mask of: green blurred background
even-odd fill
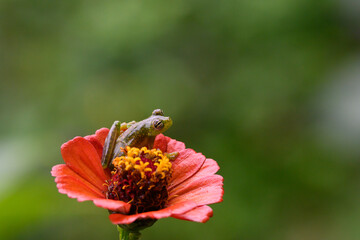
[[[144,239],[183,239],[296,240],[329,239],[354,240],[360,237],[360,5],[357,0],[318,1],[294,0],[165,1],[161,0],[142,1],[126,0],[99,1],[2,0],[0,7],[0,239],[117,239],[117,231],[108,219],[108,213],[88,202],[80,203],[59,193],[50,172],[52,166],[63,162],[60,153],[61,144],[78,135],[83,136],[91,134],[101,127],[109,127],[114,120],[128,121],[145,119],[155,108],[161,108],[174,119],[174,125],[166,134],[218,161],[221,168],[219,174],[224,176],[225,195],[222,203],[213,205],[214,216],[206,225],[173,219],[161,219],[153,227],[143,231]]]

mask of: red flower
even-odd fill
[[[131,210],[131,202],[127,203],[123,201],[106,198],[109,186],[107,184],[112,178],[110,171],[104,171],[101,165],[101,158],[104,142],[109,130],[106,128],[101,128],[94,135],[83,137],[77,137],[65,143],[61,147],[61,154],[66,164],[62,164],[54,166],[51,173],[55,178],[59,192],[67,195],[71,198],[75,198],[79,201],[91,200],[96,206],[104,208],[116,213],[110,214],[109,218],[113,224],[128,224],[132,223],[138,219],[144,219],[148,218],[157,219],[168,217],[172,217],[185,220],[200,222],[206,222],[212,216],[213,212],[211,208],[206,205],[214,203],[221,202],[223,195],[223,178],[219,175],[214,174],[220,169],[215,160],[207,158],[203,155],[191,149],[185,148],[185,144],[165,136],[161,134],[156,137],[154,144],[154,148],[159,149],[164,153],[179,152],[178,156],[172,163],[172,175],[168,182],[166,200],[165,204],[161,209],[136,213]]]

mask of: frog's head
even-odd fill
[[[151,116],[147,119],[149,120],[148,122],[149,126],[148,127],[149,131],[148,132],[148,136],[155,136],[159,134],[164,132],[172,126],[172,120],[170,117],[164,116],[164,114],[162,110],[161,109],[157,109],[153,111]]]

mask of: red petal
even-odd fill
[[[187,212],[183,214],[173,215],[172,217],[179,219],[184,220],[199,222],[205,223],[206,222],[210,219],[209,218],[213,216],[213,211],[209,206],[205,205],[203,206],[201,206]]]
[[[179,152],[185,149],[185,144],[182,142],[170,138],[170,139],[167,146],[167,150],[166,152],[170,153],[175,152]]]
[[[82,178],[74,172],[66,165],[62,164],[63,165],[57,165],[53,167],[52,172],[52,176],[56,176],[55,181],[57,183],[57,187],[60,193],[66,194],[72,198],[76,198],[80,201],[90,200],[98,198],[103,198],[105,197],[100,190]]]
[[[207,176],[214,175],[220,168],[215,160],[211,159],[207,158],[209,159],[206,159],[200,170],[190,179],[189,180],[196,178],[194,177],[198,178],[203,176]]]
[[[203,164],[206,159],[205,156],[200,153],[196,153],[194,150],[190,149],[185,149],[180,151],[179,150],[179,155],[176,159],[172,164],[173,174],[172,172],[172,177],[170,180],[168,188],[169,191],[183,182],[187,179],[191,177],[197,172],[199,171]]]
[[[102,128],[98,130],[97,130],[95,134],[93,135],[85,136],[84,138],[90,142],[93,145],[97,152],[100,158],[101,158],[103,149],[103,144],[104,146],[105,139],[109,131],[110,130],[106,128]]]
[[[112,223],[115,224],[129,224],[133,222],[138,219],[150,218],[154,219],[158,219],[168,217],[175,215],[179,215],[189,211],[197,206],[194,202],[189,201],[185,201],[180,203],[179,203],[160,210],[156,211],[145,212],[143,213],[131,215],[115,214],[111,214],[109,217]]]
[[[213,175],[209,176],[204,176],[197,178],[191,179],[185,183],[181,184],[170,192],[169,193],[169,204],[173,204],[184,201],[191,200],[195,202],[199,205],[203,205],[215,203],[222,201],[223,191],[223,177],[219,175]]]
[[[129,212],[131,205],[121,201],[105,199],[105,195],[102,193],[106,190],[105,186],[100,190],[82,178],[72,170],[65,164],[61,164],[53,167],[51,174],[56,177],[55,182],[58,182],[57,186],[60,193],[66,194],[72,198],[77,198],[79,201],[92,200],[96,206],[100,207],[114,211],[120,212],[125,214]]]
[[[88,141],[81,137],[77,137],[65,143],[61,147],[61,152],[64,160],[67,166],[68,166],[75,172],[90,183],[96,186],[101,190],[106,179],[105,174],[101,165],[99,156],[93,145],[88,142]]]
[[[84,185],[92,191],[99,195],[103,197],[105,197],[105,195],[103,193],[106,189],[105,185],[104,187],[103,185],[100,189],[81,177],[66,165],[65,164],[61,164],[53,167],[51,172],[52,176],[56,177],[55,182],[58,182],[58,179],[65,178],[63,177],[71,178],[76,181],[82,183],[80,184]]]
[[[107,199],[103,198],[105,199],[97,199],[93,200],[94,204],[99,207],[101,207],[107,209],[125,214],[129,212],[130,210],[131,204],[126,203],[122,201],[117,200]]]
[[[100,129],[95,132],[95,136],[100,143],[102,147],[103,146],[106,138],[108,134],[109,130],[108,128],[102,128]]]
[[[159,149],[163,152],[167,152],[167,147],[168,143],[170,140],[170,138],[163,135],[164,134],[160,134],[158,135],[157,135],[154,141],[154,145],[153,148],[158,149]]]
[[[80,182],[77,181],[73,179],[66,177],[62,177],[64,178],[59,178],[56,180],[57,184],[57,187],[60,193],[68,195],[71,198],[75,198],[79,200],[77,201],[82,201],[91,200],[104,197],[98,194],[97,194],[90,189],[88,188]]]

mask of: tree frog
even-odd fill
[[[104,145],[101,162],[104,169],[110,167],[111,167],[113,159],[120,156],[124,154],[121,150],[121,148],[125,148],[127,146],[140,148],[145,146],[150,149],[153,148],[153,144],[156,136],[161,133],[162,133],[171,127],[172,121],[170,117],[166,117],[161,109],[157,109],[153,111],[151,116],[139,122],[132,121],[132,122],[119,124],[121,123],[119,121],[115,121],[110,129],[106,139]],[[177,157],[178,153],[171,153],[167,155],[171,160]]]

